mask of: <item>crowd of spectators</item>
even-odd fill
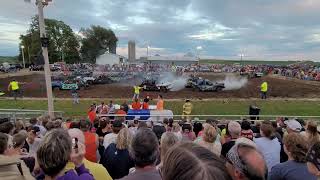
[[[166,119],[162,122],[142,121],[137,120],[127,121],[121,119],[97,118],[92,122],[86,119],[61,121],[61,119],[52,119],[46,115],[26,121],[18,120],[14,124],[8,119],[1,120],[0,129],[0,179],[73,179],[117,179],[134,180],[138,179],[159,180],[169,180],[178,179],[182,180],[215,179],[220,180],[229,179],[238,180],[242,179],[263,180],[298,180],[302,179],[315,180],[320,177],[320,138],[318,124],[314,121],[305,122],[301,120],[280,118],[276,121],[251,122],[246,120],[238,121],[232,121],[222,124],[215,120],[209,119],[204,123],[197,122],[177,121]]]

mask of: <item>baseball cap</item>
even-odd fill
[[[284,121],[284,124],[287,125],[288,128],[294,131],[299,132],[301,131],[302,127],[300,123],[296,120],[292,119],[294,120],[290,120]]]
[[[122,127],[122,122],[119,120],[115,120],[112,125],[114,127]]]

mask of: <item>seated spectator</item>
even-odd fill
[[[241,131],[241,127],[239,123],[235,121],[230,121],[228,124],[227,128],[228,130],[228,134],[229,134],[231,138],[230,141],[227,142],[222,145],[221,154],[224,157],[226,157],[226,155],[229,151],[234,145],[236,140],[240,137]]]
[[[96,180],[112,180],[112,179],[105,167],[104,167],[100,164],[89,161],[85,158],[84,157],[83,162],[84,166],[87,168]],[[71,138],[72,139],[77,138],[79,143],[84,144],[85,144],[85,139],[84,135],[82,131],[78,129],[70,129],[69,128],[68,133]],[[74,169],[75,167],[73,163],[69,161],[66,166],[64,170],[67,171]]]
[[[27,143],[29,151],[29,154],[33,156],[35,155],[37,151],[42,140],[42,139],[39,138],[40,132],[40,130],[38,126],[32,126],[28,131],[27,139]]]
[[[307,164],[309,172],[314,175],[318,177],[319,180],[320,176],[320,160],[319,162],[320,156],[320,142],[316,142],[310,149],[307,155]]]
[[[247,138],[251,140],[253,140],[254,134],[253,136],[253,131],[251,129],[251,123],[249,121],[245,120],[243,122],[242,120],[241,127],[241,137],[243,137]]]
[[[262,155],[260,153],[256,148],[254,144],[251,140],[249,140],[246,138],[239,138],[235,144],[230,150],[227,154],[226,157],[227,161],[225,165],[227,169],[227,171],[232,178],[234,180],[266,180],[267,178],[268,173],[267,167]]]
[[[283,140],[284,144],[284,149],[286,153],[288,156],[288,161],[283,163],[278,164],[274,166],[269,174],[269,179],[274,180],[300,180],[302,179],[315,180],[318,178],[317,177],[311,174],[308,170],[307,164],[306,161],[306,155],[308,150],[308,146],[303,136],[298,133],[289,133],[289,134],[285,136]]]
[[[117,137],[116,145],[115,143],[111,143],[105,151],[102,157],[100,162],[108,171],[113,179],[119,179],[127,175],[128,175],[129,171],[130,168],[134,167],[134,163],[132,159],[130,158],[128,149],[131,142],[132,136],[129,131],[128,128],[125,128],[121,129]]]
[[[112,143],[116,143],[116,140],[119,132],[122,128],[122,126],[123,126],[121,121],[119,120],[115,120],[112,125],[112,133],[110,133],[106,135],[105,136],[103,141],[103,145],[106,150],[108,146]]]
[[[160,141],[162,134],[166,132],[166,131],[165,127],[161,124],[158,124],[154,125],[152,129],[153,131],[156,135],[158,139],[158,140],[160,144]]]
[[[165,155],[163,162],[163,167],[161,168],[162,180],[171,180],[175,179],[184,180],[197,180],[201,179],[214,180],[227,180],[231,179],[227,172],[226,168],[224,164],[224,161],[207,149],[193,143],[189,142],[177,145],[168,150],[168,151]]]
[[[121,179],[126,180],[135,180],[139,179],[154,180],[160,180],[162,179],[160,174],[156,167],[157,158],[159,157],[159,143],[157,138],[155,134],[150,129],[146,128],[142,128],[137,131],[137,132],[131,143],[131,145],[129,151],[130,151],[130,155],[134,161],[135,163],[135,168],[136,168],[135,172],[131,173],[127,176]]]
[[[286,124],[286,129],[288,134],[293,133],[300,133],[302,129],[302,128],[301,124],[297,121],[293,119],[294,120],[290,120],[284,121],[285,126]]]
[[[166,132],[162,134],[160,142],[160,157],[161,163],[157,166],[160,168],[161,168],[164,160],[164,157],[169,149],[171,147],[175,145],[180,142],[180,141],[176,135],[174,133],[170,132]]]
[[[90,172],[85,167],[83,163],[84,156],[85,152],[85,148],[83,144],[79,143],[75,144],[72,148],[72,142],[70,137],[66,131],[62,129],[54,129],[46,134],[46,135],[41,143],[37,152],[37,162],[39,166],[44,174],[40,174],[36,179],[51,179],[64,180],[85,179],[89,180],[94,179]],[[75,170],[70,170],[64,173],[63,172],[64,169],[69,160],[75,164]]]
[[[281,146],[279,140],[275,137],[274,133],[274,129],[270,121],[265,121],[261,123],[260,130],[261,137],[254,140],[257,146],[257,148],[262,154],[267,164],[267,166],[270,173],[272,167],[280,163],[280,156]]]
[[[206,148],[218,156],[220,156],[221,152],[221,147],[222,149],[220,142],[216,143],[217,135],[216,129],[212,126],[208,124],[205,123],[203,126],[204,127],[202,136],[201,139],[196,143],[199,144],[201,146]]]
[[[182,141],[194,141],[196,139],[196,135],[195,134],[192,130],[192,127],[190,123],[184,123],[182,126]]]
[[[80,120],[80,128],[83,133],[85,137],[85,158],[90,161],[95,162],[97,162],[98,158],[97,157],[97,151],[99,144],[99,139],[97,134],[90,132],[91,125],[89,121],[85,120]]]
[[[0,131],[0,179],[3,180],[14,180],[19,179],[23,180],[24,179],[29,180],[34,179],[31,175],[29,171],[29,170],[25,164],[20,158],[19,156],[8,156],[7,154],[9,149],[8,144],[8,136]]]
[[[141,108],[141,102],[140,104],[139,99],[135,99],[131,106],[132,106],[132,109],[135,110],[140,110]]]

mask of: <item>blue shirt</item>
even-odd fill
[[[317,180],[317,177],[308,172],[307,163],[299,163],[292,160],[289,160],[289,161],[275,165],[271,170],[268,177],[269,180]]]

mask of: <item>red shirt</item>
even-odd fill
[[[86,152],[85,157],[86,159],[92,162],[95,162],[96,164],[97,160],[96,153],[97,149],[96,140],[96,135],[95,133],[87,132],[89,131],[85,132],[84,131],[85,141]]]
[[[141,109],[141,103],[139,102],[133,102],[132,104],[132,108],[133,110],[137,110]]]
[[[143,102],[142,109],[146,110],[149,109],[149,104],[145,102]]]
[[[95,111],[92,111],[88,112],[88,117],[91,123],[93,123],[96,118],[96,112]]]
[[[121,110],[118,110],[116,114],[119,115],[124,115],[125,117],[126,113],[125,111],[120,109]]]

